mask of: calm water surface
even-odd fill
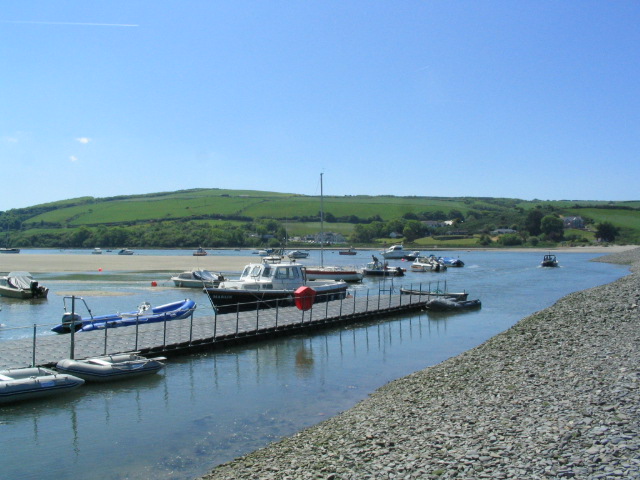
[[[561,269],[540,269],[541,253],[478,252],[440,252],[444,255],[459,256],[467,265],[443,273],[410,273],[392,286],[445,281],[451,291],[465,290],[483,302],[482,310],[455,314],[414,314],[307,335],[286,338],[170,360],[162,374],[111,385],[88,386],[60,398],[0,408],[0,446],[3,460],[2,477],[9,479],[81,478],[86,479],[193,479],[215,466],[314,424],[348,408],[385,383],[470,349],[509,327],[528,314],[547,307],[566,294],[612,281],[626,274],[629,268],[588,261],[598,255],[577,253],[559,255]],[[197,301],[199,315],[213,314],[204,294],[198,291],[172,288],[167,275],[134,272],[105,278],[96,274],[41,274],[38,279],[51,288],[50,298],[43,302],[17,302],[0,298],[0,322],[7,325],[0,330],[0,342],[23,334],[16,327],[58,322],[62,312],[62,297],[54,292],[81,291],[96,314],[131,310],[144,300],[158,305],[189,296]],[[361,252],[352,258],[325,251],[325,264],[365,264],[371,254]],[[377,293],[381,280],[368,280],[356,289]],[[305,264],[319,263],[319,253],[314,251]],[[111,291],[113,296],[97,296],[96,291]],[[409,263],[393,261],[393,265],[409,267]],[[159,283],[159,287],[150,287],[151,280]],[[231,251],[218,254],[248,254]],[[143,254],[169,254],[156,251]],[[38,334],[48,334],[44,327]]]

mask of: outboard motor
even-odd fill
[[[78,314],[73,314],[70,312],[65,312],[62,317],[62,323],[68,330],[70,332],[73,324],[74,331],[77,331],[81,329],[83,324],[82,321],[82,317]]]

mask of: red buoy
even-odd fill
[[[156,281],[152,281],[151,284],[152,287],[156,287],[157,286],[157,282]]]
[[[310,309],[315,301],[316,291],[311,288],[307,286],[302,286],[295,290],[294,294],[295,304],[298,309],[305,311]]]

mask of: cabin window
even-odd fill
[[[276,278],[280,279],[284,279],[291,278],[290,269],[288,268],[278,268],[276,271]]]
[[[242,277],[247,277],[249,274],[251,268],[252,267],[249,266],[245,267],[241,276]]]
[[[271,268],[269,266],[265,266],[262,273],[262,277],[269,277],[271,273]]]
[[[251,276],[254,277],[256,277],[260,275],[261,266],[259,265],[255,265],[257,266],[254,266],[251,272]]]

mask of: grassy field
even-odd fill
[[[320,229],[318,218],[321,207],[321,197],[285,193],[244,190],[209,189],[194,189],[171,192],[103,198],[83,197],[0,213],[0,225],[8,225],[11,219],[19,216],[11,230],[29,236],[71,233],[83,226],[92,227],[122,225],[131,228],[175,221],[177,231],[189,220],[215,228],[226,225],[256,228],[249,223],[262,219],[276,219],[285,227],[289,236],[300,236],[319,233]],[[459,240],[435,240],[429,236],[416,241],[417,246],[431,247],[453,245],[460,247],[476,245],[480,232],[498,228],[510,228],[513,224],[523,229],[528,210],[540,208],[547,214],[551,213],[563,216],[581,216],[589,221],[589,228],[593,231],[598,223],[610,222],[620,230],[622,239],[628,243],[640,243],[640,201],[608,202],[564,200],[558,201],[525,201],[521,199],[473,197],[407,197],[358,195],[354,196],[325,196],[322,200],[325,216],[333,216],[341,222],[324,222],[324,231],[339,233],[347,237],[353,232],[357,222],[367,222],[373,219],[388,221],[419,217],[425,219],[436,217],[440,220],[451,218],[453,212],[461,212],[466,221],[456,227],[463,230],[468,228],[476,237]],[[593,233],[582,231],[564,233],[593,241]],[[394,239],[377,239],[378,243],[393,243]]]

